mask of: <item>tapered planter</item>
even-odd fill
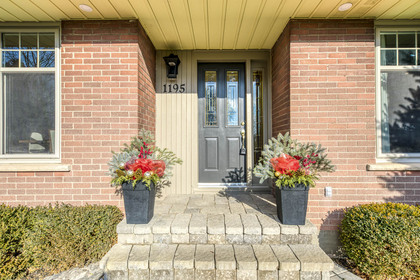
[[[154,212],[155,196],[155,187],[152,181],[150,189],[140,181],[138,181],[134,189],[132,182],[122,184],[123,198],[127,224],[146,224],[150,221],[153,216]]]
[[[307,208],[309,187],[302,184],[299,184],[294,187],[295,188],[283,186],[279,188],[275,186],[276,193],[277,213],[278,217],[282,224],[289,225],[303,225],[305,224]]]

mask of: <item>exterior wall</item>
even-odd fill
[[[155,131],[155,93],[154,89],[155,57],[154,47],[137,21],[66,21],[62,23],[61,54],[61,126],[62,130],[61,153],[62,163],[70,165],[71,172],[20,172],[0,173],[0,201],[9,204],[41,205],[58,201],[77,205],[88,204],[113,204],[122,207],[122,201],[109,184],[110,178],[106,173],[108,169],[107,164],[111,156],[111,149],[116,151],[143,127]]]
[[[197,120],[198,114],[198,100],[196,86],[193,90],[193,85],[192,81],[197,77],[193,73],[197,66],[192,62],[192,51],[178,51],[174,52],[164,51],[157,51],[157,60],[156,107],[157,110],[156,119],[156,141],[158,146],[167,148],[172,151],[183,160],[183,164],[175,166],[174,171],[174,175],[171,179],[171,186],[163,189],[163,194],[192,194],[198,182],[198,124]],[[181,62],[176,80],[169,80],[166,76],[166,66],[163,57],[172,53],[177,54]],[[163,84],[185,84],[186,88],[185,92],[181,93],[164,93]]]
[[[323,230],[335,230],[341,221],[344,208],[363,203],[376,202],[401,202],[415,204],[419,199],[418,185],[420,172],[408,171],[367,171],[366,165],[375,163],[376,132],[375,115],[375,60],[374,23],[370,20],[297,20],[289,22],[290,34],[290,131],[293,136],[303,141],[312,141],[321,144],[327,148],[329,156],[337,167],[337,172],[330,174],[325,174],[314,189],[310,191],[308,217]],[[287,40],[277,43],[272,51],[276,53],[282,49],[287,49]],[[333,196],[328,198],[324,196],[324,186],[332,186]],[[284,95],[284,91],[278,91],[273,84],[273,96]],[[273,121],[278,112],[273,108]]]
[[[272,93],[276,93],[272,95],[272,135],[275,136],[279,133],[283,134],[290,130],[290,25],[287,25],[280,37],[273,47],[272,50]]]

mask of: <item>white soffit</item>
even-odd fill
[[[46,22],[66,20],[123,19],[139,19],[157,50],[218,49],[270,49],[278,38],[290,18],[295,19],[367,19],[390,20],[411,20],[420,18],[420,0],[267,0],[92,0],[0,0],[0,22]],[[353,6],[347,11],[339,11],[339,6],[350,2]],[[92,8],[92,12],[87,12],[80,9],[80,5],[86,5]]]

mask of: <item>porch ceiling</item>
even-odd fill
[[[139,19],[157,49],[163,50],[186,49],[270,49],[281,33],[290,18],[331,19],[339,18],[352,19],[420,19],[420,0],[267,0],[0,0],[0,21],[9,22],[77,20],[110,19]],[[338,12],[338,6],[348,2],[352,3],[353,7],[349,10],[344,12]],[[93,8],[93,12],[84,12],[79,8],[79,4],[86,4]]]

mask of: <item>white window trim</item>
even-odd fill
[[[55,34],[55,68],[25,68],[25,72],[39,73],[46,72],[55,73],[55,150],[55,154],[3,154],[3,122],[4,121],[0,121],[0,164],[7,163],[7,164],[20,163],[35,163],[40,164],[57,163],[61,163],[61,65],[60,42],[60,37],[61,31],[59,25],[45,26],[38,26],[33,26],[29,27],[27,26],[20,28],[15,26],[13,27],[0,25],[0,33],[7,32],[51,32]],[[2,67],[2,56],[0,53],[0,80],[1,100],[3,95],[3,73],[10,73],[23,71],[21,68],[10,68]],[[3,120],[3,103],[0,101],[0,115],[2,120]]]
[[[375,74],[376,88],[375,92],[376,98],[376,131],[377,155],[376,162],[379,163],[420,163],[420,153],[382,153],[382,138],[381,123],[382,119],[381,108],[381,79],[380,70],[411,70],[415,69],[420,71],[420,66],[381,66],[380,55],[380,32],[385,31],[391,31],[389,32],[398,31],[420,31],[420,26],[416,27],[377,27],[375,31]]]

